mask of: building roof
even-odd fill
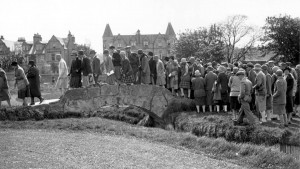
[[[65,48],[63,49],[68,49],[66,48],[67,44],[67,40],[66,39],[68,38],[61,38],[53,36],[60,42],[60,44]]]
[[[113,35],[110,27],[109,24],[107,24],[104,32],[103,37],[112,37]]]
[[[262,52],[258,50],[253,50],[255,51],[249,52],[250,53],[246,54],[245,59],[245,61],[267,61],[269,60],[276,55],[274,52],[267,52],[269,53]]]
[[[175,32],[170,22],[169,21],[166,32],[165,34],[171,36],[176,36]]]
[[[4,44],[5,44],[7,48],[10,48],[10,51],[14,51],[15,49],[15,42],[13,41],[6,40],[2,40]]]

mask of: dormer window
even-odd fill
[[[148,41],[144,41],[144,46],[148,46]]]

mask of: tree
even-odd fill
[[[246,24],[248,17],[244,15],[235,15],[227,18],[227,20],[219,25],[221,29],[222,33],[222,39],[225,44],[225,56],[228,62],[235,62],[245,57],[245,56],[253,47],[257,40],[259,40],[261,36],[261,32],[256,29],[253,27]],[[243,43],[242,47],[238,47],[238,45],[242,44]],[[240,50],[235,50],[238,48]]]
[[[205,28],[199,28],[195,30],[186,30],[186,32],[179,34],[179,38],[177,42],[176,42],[174,46],[174,50],[177,56],[177,58],[181,58],[183,57],[187,58],[191,56],[202,59],[205,62],[211,61],[215,61],[219,62],[224,59],[223,58],[223,48],[224,44],[221,40],[221,34],[220,30],[216,25],[212,25],[209,29]]]
[[[263,44],[263,45],[262,49],[275,52],[277,57],[281,55],[285,56],[280,58],[281,61],[292,61],[292,63],[297,64],[299,63],[299,57],[300,57],[299,53],[300,43],[299,45],[300,37],[300,19],[298,18],[291,18],[293,17],[287,15],[283,16],[280,15],[279,17],[267,17],[265,26],[263,28],[265,33],[265,37],[262,38]]]

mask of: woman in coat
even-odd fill
[[[240,79],[236,74],[238,72],[238,68],[236,67],[234,67],[232,76],[230,76],[228,85],[230,89],[230,95],[229,93],[230,99],[230,107],[233,113],[234,120],[235,119],[237,118],[237,114],[241,106],[238,100],[238,97],[240,93],[241,80]]]
[[[195,101],[198,114],[200,111],[200,106],[202,106],[202,111],[205,112],[205,102],[206,98],[205,87],[205,81],[203,77],[201,77],[201,74],[199,70],[196,70],[194,75],[196,77],[191,80],[193,89],[194,89],[194,93]]]
[[[120,52],[121,60],[121,82],[127,84],[133,84],[135,82],[135,78],[133,74],[133,71],[128,58],[126,57],[126,53],[123,51]]]
[[[142,50],[138,50],[138,54],[140,58],[140,82],[143,84],[150,84],[151,80],[150,79],[150,69],[147,55],[143,53],[143,51]]]
[[[7,102],[9,106],[10,107],[11,107],[10,98],[10,94],[8,86],[7,78],[6,73],[1,67],[2,66],[0,63],[0,108],[1,106],[1,102],[3,101],[7,101]]]
[[[27,106],[26,97],[30,97],[30,92],[29,83],[27,78],[24,72],[23,68],[21,68],[15,61],[10,65],[14,68],[15,72],[15,87],[19,88],[18,89],[18,98],[23,100],[23,106]]]
[[[114,67],[112,62],[112,58],[109,54],[109,52],[106,48],[106,50],[104,50],[103,55],[103,63],[101,65],[101,69],[103,73],[107,75],[106,82],[106,83],[111,85],[115,84],[116,81],[114,73]]]
[[[69,81],[70,88],[78,88],[82,87],[81,76],[81,71],[82,73],[81,66],[82,62],[79,58],[77,54],[77,52],[73,51],[71,55],[72,57],[73,55],[74,59],[72,61],[69,75],[71,75],[70,82]]]
[[[288,117],[288,121],[289,125],[291,123],[291,119],[293,111],[293,94],[294,80],[290,72],[291,72],[291,68],[290,67],[286,67],[283,71],[284,71],[284,79],[285,79],[287,84],[286,97],[286,112]]]
[[[165,70],[163,62],[161,61],[157,55],[156,56],[155,54],[154,59],[156,62],[156,72],[157,76],[156,81],[156,85],[160,86],[164,86],[166,82],[165,79]]]
[[[285,111],[286,103],[286,98],[287,84],[283,77],[283,73],[280,69],[276,71],[277,80],[275,83],[274,87],[273,102],[273,114],[275,114],[279,115],[281,123],[281,127],[287,126],[288,121],[287,120],[286,109]]]
[[[36,67],[34,61],[29,61],[29,66],[30,66],[27,73],[27,78],[29,82],[30,89],[31,103],[30,105],[34,105],[34,97],[35,97],[39,98],[40,102],[41,103],[42,103],[44,99],[41,97],[40,86],[40,76],[39,71]]]
[[[180,65],[181,71],[181,80],[179,85],[181,92],[181,96],[185,98],[184,89],[188,89],[188,96],[186,97],[190,98],[191,93],[190,84],[191,79],[189,70],[189,66],[187,62],[186,58],[182,58],[181,61]]]
[[[227,106],[229,97],[228,92],[228,76],[226,74],[226,68],[223,66],[219,66],[218,68],[219,74],[218,72],[217,82],[217,86],[220,85],[221,89],[221,100],[220,105],[223,105],[223,111],[227,112]]]

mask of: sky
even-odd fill
[[[77,44],[90,44],[92,48],[98,52],[102,52],[102,37],[106,24],[109,24],[114,35],[121,34],[135,34],[139,28],[142,34],[150,34],[165,33],[168,24],[170,21],[176,33],[184,32],[187,29],[195,29],[201,27],[207,27],[211,24],[221,22],[229,16],[239,14],[248,16],[248,24],[261,27],[265,24],[266,17],[271,16],[277,16],[287,14],[293,17],[300,17],[300,0],[104,0],[106,1],[98,0],[0,0],[0,4],[1,8],[0,13],[1,18],[0,29],[0,35],[3,35],[6,40],[17,41],[18,37],[24,37],[28,41],[32,41],[34,33],[38,33],[42,36],[43,40],[49,40],[54,35],[58,37],[65,38],[69,31],[75,36]]]

